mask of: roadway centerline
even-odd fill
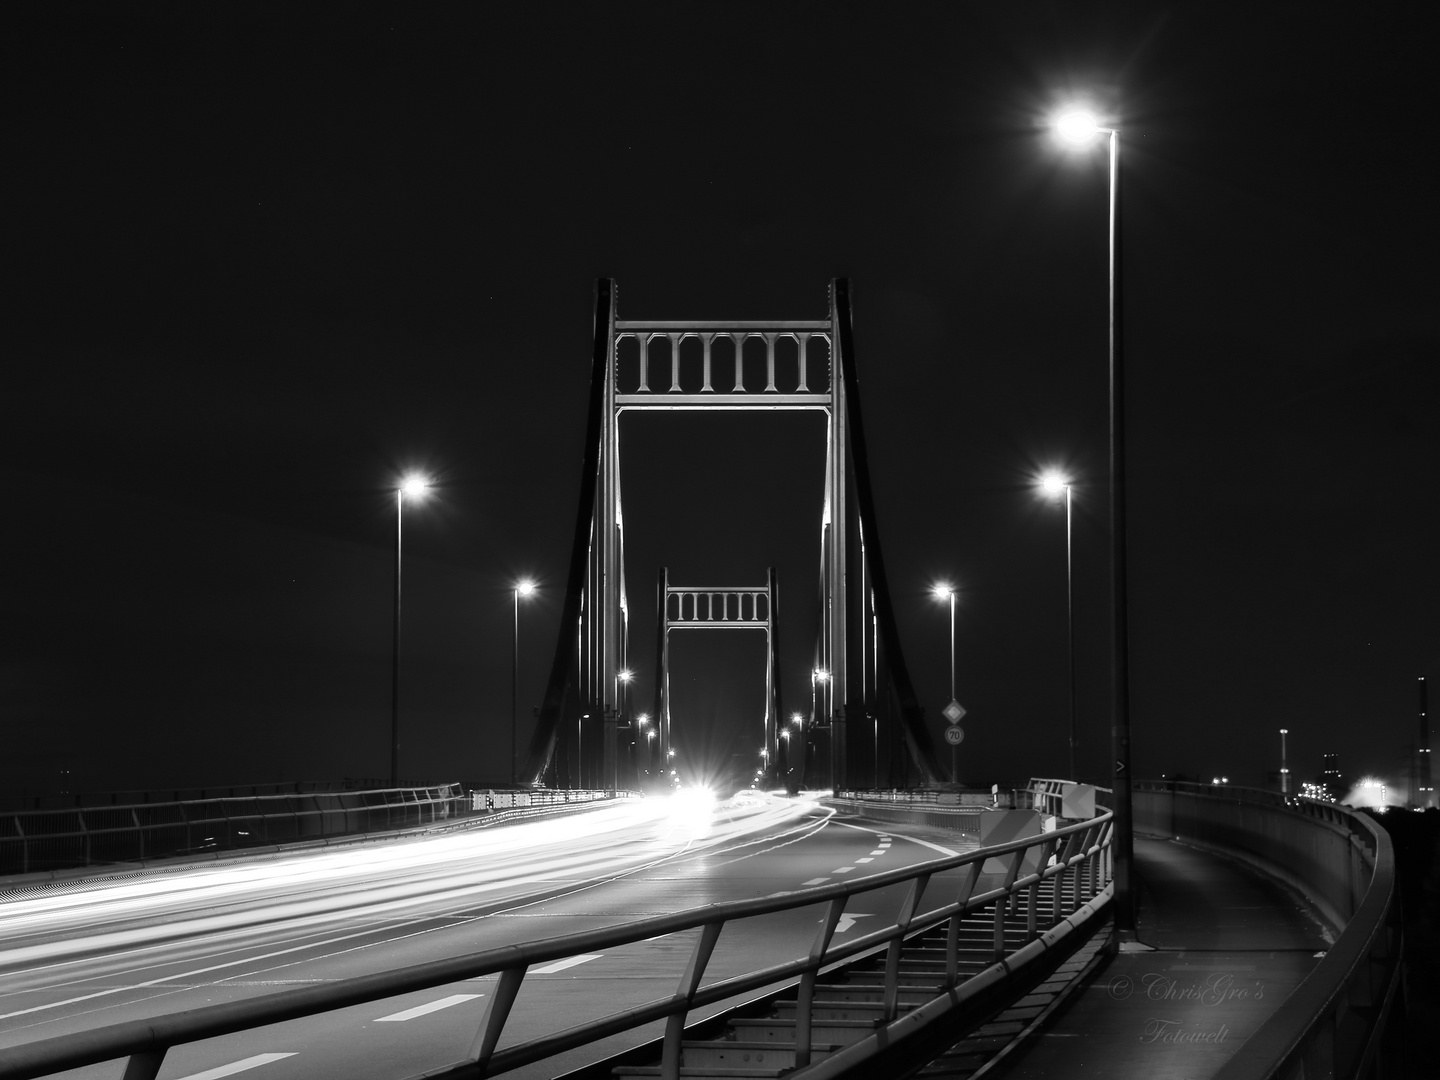
[[[241,1072],[247,1071],[272,1062],[295,1056],[297,1052],[282,1052],[278,1053],[264,1053],[183,1077],[179,1080],[215,1080]]]
[[[539,967],[533,967],[529,969],[529,974],[552,974],[602,957],[603,954],[580,954]]]
[[[374,1022],[402,1022],[426,1015],[469,1001],[483,997],[483,994],[455,994],[431,1002],[376,1019]]]

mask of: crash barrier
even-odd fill
[[[586,803],[619,798],[623,799],[633,797],[634,793],[624,790],[527,789],[523,790],[476,790],[471,792],[471,811],[478,813],[492,813],[525,808],[547,808]]]
[[[187,788],[174,787],[109,791],[56,792],[0,795],[0,814],[16,811],[106,807],[210,800],[219,798],[366,790],[405,786],[410,787],[421,786],[411,782],[392,785],[387,779],[353,778],[338,780],[294,781],[233,785],[211,785]]]
[[[883,790],[843,790],[827,801],[839,808],[863,814],[876,820],[914,823],[952,830],[988,843],[1014,838],[1015,834],[990,836],[997,813],[1035,811],[1044,817],[1069,820],[1086,820],[1095,816],[1098,801],[1104,801],[1109,789],[1080,784],[1069,780],[1031,779],[1025,788],[1002,791],[997,787],[988,792],[952,792],[931,790],[910,792]],[[1053,827],[1053,821],[1046,821],[1045,828]]]
[[[726,902],[552,939],[508,946],[331,983],[325,983],[10,1046],[0,1061],[0,1080],[22,1080],[124,1057],[126,1080],[154,1080],[174,1046],[489,975],[499,975],[463,1061],[425,1073],[429,1078],[490,1077],[655,1021],[665,1021],[661,1076],[678,1078],[683,1035],[691,1011],[799,979],[795,1053],[798,1065],[809,1064],[816,981],[822,970],[880,948],[887,951],[883,1022],[904,1024],[899,1004],[900,956],[906,938],[947,926],[943,981],[951,988],[961,983],[961,923],[988,918],[994,964],[979,975],[987,986],[1004,977],[1006,959],[1047,944],[1043,939],[1094,901],[1110,896],[1112,817],[1106,815],[1021,841],[859,879],[756,899]],[[528,1041],[499,1047],[512,1006],[529,969],[583,954],[605,953],[648,939],[694,930],[700,931],[673,994]],[[760,969],[704,983],[705,971],[728,923],[823,904],[818,932],[773,951],[788,958]],[[894,884],[909,886],[895,922],[837,945],[833,937],[850,899]],[[938,908],[920,913],[920,903],[932,879],[959,870],[955,892]],[[1008,867],[999,885],[978,892],[985,858],[1005,858]],[[1029,849],[1038,847],[1040,872],[1020,872]],[[1024,932],[1006,934],[1006,923],[1025,910]],[[1042,880],[1050,903],[1040,904]]]
[[[1134,829],[1206,847],[1250,863],[1300,890],[1342,933],[1313,970],[1216,1075],[1216,1080],[1244,1080],[1254,1077],[1294,1080],[1315,1076],[1362,1078],[1404,1074],[1403,1065],[1391,1059],[1402,1051],[1395,1045],[1396,994],[1401,985],[1403,936],[1393,848],[1388,834],[1367,816],[1335,804],[1248,788],[1171,782],[1137,782],[1131,787]]]
[[[916,805],[950,807],[958,806],[973,807],[994,806],[997,798],[996,791],[953,791],[929,789],[909,791],[894,789],[849,789],[836,791],[834,797],[870,803],[887,803],[910,806]]]
[[[0,876],[197,854],[322,839],[326,837],[430,825],[459,817],[470,805],[457,783],[436,786],[218,797],[169,802],[9,812],[0,815]]]
[[[847,792],[825,800],[826,804],[843,811],[864,815],[867,819],[895,823],[913,823],[951,830],[978,839],[980,835],[981,816],[989,812],[987,808],[978,806],[942,806],[923,801],[908,802],[897,800],[872,800],[868,792]]]

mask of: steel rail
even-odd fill
[[[1092,819],[1036,836],[846,882],[751,899],[724,902],[611,927],[498,948],[323,985],[285,991],[262,998],[218,1004],[149,1020],[134,1021],[8,1047],[0,1064],[0,1080],[25,1080],[117,1058],[127,1058],[124,1080],[154,1080],[171,1047],[498,973],[500,982],[488,1000],[467,1058],[425,1074],[431,1077],[491,1076],[656,1020],[667,1020],[665,1076],[677,1076],[680,1038],[691,1010],[800,977],[803,1032],[809,1029],[809,1007],[817,975],[844,960],[883,945],[889,948],[885,1000],[893,1013],[899,952],[904,939],[950,921],[946,966],[951,982],[958,980],[959,925],[964,915],[994,903],[994,960],[1005,956],[1004,926],[1008,898],[1029,892],[1027,944],[1041,933],[1035,911],[1039,882],[1057,876],[1053,913],[1058,923],[1067,872],[1076,908],[1102,890],[1112,874],[1109,847],[1114,821],[1108,811]],[[529,967],[697,928],[702,932],[675,994],[502,1050],[496,1048]],[[805,955],[702,986],[705,969],[725,923],[821,904],[828,905],[821,927]],[[830,942],[849,898],[903,882],[911,885],[898,920],[891,925],[835,947]],[[917,915],[926,888],[934,876],[968,866],[954,901]],[[990,859],[1007,860],[1002,885],[976,894],[983,863]],[[1020,874],[1030,849],[1040,848],[1039,869]]]

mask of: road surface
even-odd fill
[[[922,828],[841,821],[813,800],[751,795],[714,807],[683,798],[628,801],[564,818],[303,854],[203,864],[10,891],[0,896],[0,1060],[7,1046],[75,1031],[602,927],[722,901],[764,896],[921,863],[967,849],[967,840]],[[177,1048],[168,1055],[160,1080],[208,1080],[249,1072],[249,1080],[292,1080],[337,1074],[364,1080],[396,1080],[464,1057],[496,979],[489,976]],[[699,931],[674,934],[530,969],[500,1047],[672,993]],[[822,909],[812,906],[726,926],[705,982],[806,952]],[[839,933],[862,932],[894,917],[903,891],[898,885],[854,900]],[[659,1033],[655,1025],[511,1074],[520,1077],[546,1077]],[[63,1074],[97,1079],[117,1075],[113,1064]],[[952,891],[938,878],[924,907],[940,906]]]

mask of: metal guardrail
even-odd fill
[[[1315,1075],[1364,1079],[1384,1075],[1382,1045],[1402,978],[1403,930],[1393,848],[1387,832],[1364,815],[1330,803],[1254,789],[1183,783],[1136,782],[1132,790],[1136,825],[1240,855],[1298,886],[1344,930],[1320,962],[1215,1076],[1216,1080],[1297,1080]]]
[[[472,811],[478,813],[489,813],[531,808],[553,808],[600,801],[633,797],[634,793],[623,789],[612,791],[601,789],[545,789],[537,788],[522,790],[475,790],[470,793]]]
[[[333,983],[312,986],[8,1047],[0,1067],[0,1080],[23,1080],[118,1058],[127,1058],[126,1080],[154,1080],[171,1047],[488,975],[500,976],[464,1059],[426,1073],[426,1077],[490,1077],[655,1021],[666,1021],[662,1076],[678,1078],[682,1037],[690,1011],[799,978],[796,1063],[808,1063],[814,987],[820,971],[880,947],[887,948],[884,1020],[897,1019],[899,962],[903,940],[947,923],[946,982],[958,983],[961,920],[992,905],[994,959],[1006,958],[1005,920],[1010,903],[1026,904],[1026,941],[1013,949],[1024,950],[1059,921],[1066,888],[1076,909],[1102,892],[1111,878],[1111,814],[1044,834],[866,878],[756,899],[727,902],[554,939],[510,946]],[[651,938],[692,930],[701,931],[674,994],[533,1040],[496,1049],[528,969],[584,953],[603,952]],[[821,927],[807,948],[799,941],[793,958],[702,986],[706,968],[727,923],[825,903]],[[836,946],[832,939],[850,898],[896,884],[909,885],[895,923]],[[921,916],[918,907],[932,878],[953,870],[966,870],[953,900]],[[1001,859],[1005,867],[1000,886],[976,893],[985,860]],[[1053,910],[1042,919],[1038,910],[1040,882],[1054,877]]]
[[[459,783],[439,786],[221,797],[165,803],[141,803],[8,812],[0,815],[0,876],[249,848],[322,839],[330,836],[422,826],[456,818],[469,809]]]

